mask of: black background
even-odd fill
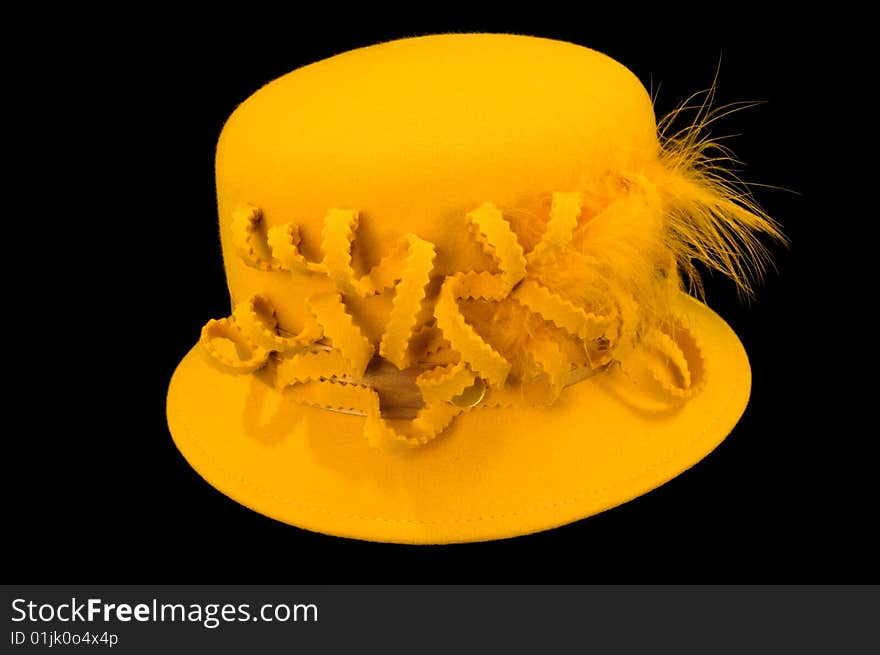
[[[596,11],[585,4],[582,18],[561,10],[514,17],[507,8],[486,16],[421,7],[420,15],[339,12],[332,20],[283,15],[234,16],[223,28],[170,15],[110,16],[112,29],[99,29],[90,17],[77,13],[75,30],[56,15],[52,37],[37,23],[27,25],[31,51],[50,55],[11,72],[19,107],[36,128],[9,129],[25,139],[27,184],[9,194],[26,200],[29,265],[43,271],[45,279],[22,272],[26,293],[41,309],[27,318],[45,330],[12,398],[27,409],[25,425],[9,435],[5,465],[8,573],[20,582],[499,582],[877,582],[873,462],[867,449],[876,431],[855,416],[872,391],[854,377],[875,356],[861,340],[854,303],[860,292],[855,256],[838,243],[843,225],[855,225],[872,211],[846,155],[835,151],[841,143],[859,141],[864,110],[841,111],[865,101],[855,90],[867,82],[828,54],[846,57],[847,39],[819,15],[774,22],[736,15]],[[171,374],[207,319],[229,313],[216,222],[213,158],[215,141],[229,112],[262,84],[298,66],[356,47],[388,39],[442,31],[515,32],[564,39],[601,50],[631,68],[646,85],[660,85],[658,115],[711,83],[720,56],[719,103],[763,99],[767,104],[729,117],[717,132],[742,134],[731,143],[746,165],[746,179],[792,190],[757,189],[761,204],[782,223],[793,245],[774,249],[777,268],[746,305],[725,280],[707,279],[708,301],[737,331],[751,357],[754,379],[751,404],[731,436],[705,460],[661,488],[604,514],[548,532],[499,542],[441,547],[413,547],[364,543],[313,534],[270,520],[231,501],[203,481],[178,454],[165,424],[165,395]],[[848,230],[848,241],[860,241],[858,230]]]

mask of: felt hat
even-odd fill
[[[495,34],[451,34],[405,39],[359,49],[300,68],[264,86],[239,106],[224,127],[216,152],[219,231],[232,306],[229,316],[208,321],[197,343],[178,366],[168,390],[167,421],[179,450],[203,478],[233,499],[265,515],[309,530],[366,540],[411,543],[443,543],[497,539],[552,528],[619,505],[668,481],[712,451],[737,423],[750,394],[748,357],[733,331],[699,299],[695,262],[729,275],[745,291],[766,257],[759,235],[779,236],[776,225],[728,178],[700,127],[711,117],[705,107],[691,126],[672,135],[657,126],[650,96],[627,68],[595,50],[550,39]]]

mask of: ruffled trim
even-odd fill
[[[443,279],[430,319],[425,323],[426,290],[431,280],[436,252],[434,245],[413,234],[405,234],[375,267],[359,277],[352,264],[352,250],[360,215],[354,210],[332,209],[325,215],[321,246],[324,255],[320,262],[308,261],[300,251],[300,230],[294,223],[265,228],[261,210],[248,204],[237,209],[232,220],[233,241],[247,264],[264,271],[328,276],[336,284],[336,292],[315,294],[304,300],[310,316],[297,335],[282,333],[269,299],[257,294],[236,306],[231,317],[209,322],[202,331],[203,350],[220,370],[235,374],[249,373],[271,364],[276,384],[292,401],[365,417],[364,434],[372,445],[388,450],[424,445],[442,433],[460,413],[476,406],[552,405],[566,386],[617,363],[621,377],[674,406],[698,392],[705,378],[697,344],[684,325],[667,329],[641,325],[639,303],[623,288],[609,288],[608,314],[596,314],[546,285],[539,275],[540,264],[570,246],[582,218],[583,194],[577,192],[553,193],[549,218],[540,242],[527,254],[499,207],[487,202],[466,215],[475,240],[494,261],[495,271],[463,271]],[[461,302],[515,303],[548,327],[531,336],[521,358],[530,374],[511,381],[512,361],[492,344],[491,327],[470,324],[463,313]],[[377,389],[371,385],[368,367],[377,354],[402,371],[417,365],[423,369],[414,379],[423,403],[412,420],[386,419]],[[344,302],[345,294],[366,297],[393,291],[391,310],[378,349],[364,334]],[[601,350],[603,357],[589,361],[587,372],[571,361],[560,335],[582,345],[583,352]],[[615,353],[626,350],[625,362],[616,362]]]

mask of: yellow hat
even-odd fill
[[[735,334],[714,312],[681,290],[693,285],[695,260],[730,275],[744,290],[767,254],[754,234],[779,235],[775,225],[723,176],[698,124],[669,138],[659,138],[650,96],[632,72],[603,54],[570,43],[513,35],[457,34],[406,39],[356,50],[296,70],[266,85],[235,110],[219,138],[216,165],[220,233],[232,308],[230,317],[210,321],[171,379],[166,408],[170,430],[181,452],[207,481],[240,503],[273,518],[314,531],[375,541],[441,543],[498,539],[555,527],[613,507],[659,486],[703,458],[730,432],[746,406],[750,388],[749,360]]]

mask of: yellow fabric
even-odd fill
[[[333,209],[326,212],[322,234],[322,262],[308,262],[298,250],[299,228],[295,223],[264,230],[262,211],[250,204],[235,212],[234,239],[243,262],[258,269],[278,273],[327,275],[337,285],[338,293],[319,293],[303,299],[310,316],[297,336],[282,336],[273,305],[259,294],[235,307],[226,337],[259,359],[230,363],[229,354],[220,347],[217,326],[204,333],[204,349],[229,373],[249,373],[270,359],[261,349],[278,353],[275,378],[278,388],[300,384],[289,396],[295,401],[365,414],[364,434],[374,445],[392,448],[423,445],[447,428],[461,409],[454,399],[482,376],[481,389],[488,383],[493,404],[552,405],[570,379],[572,368],[578,367],[553,334],[533,335],[527,348],[502,355],[495,351],[461,313],[457,301],[473,299],[485,302],[504,302],[518,286],[513,299],[540,320],[547,320],[569,332],[585,348],[608,333],[612,320],[589,313],[527,277],[527,260],[518,238],[499,208],[487,202],[467,214],[473,237],[496,262],[498,273],[462,271],[444,279],[431,316],[424,318],[422,307],[433,269],[435,246],[409,233],[363,277],[355,272],[352,259],[360,217],[358,211]],[[395,296],[378,352],[399,369],[405,369],[428,355],[409,345],[415,335],[435,322],[457,365],[449,368],[452,380],[467,374],[467,384],[448,386],[448,392],[440,395],[432,382],[442,371],[426,371],[416,379],[426,405],[402,433],[384,421],[378,395],[365,383],[349,379],[362,377],[376,349],[355,322],[341,293],[368,298],[393,287]],[[577,192],[555,192],[544,233],[527,259],[533,262],[550,258],[570,242],[581,212],[583,196]],[[635,370],[650,368],[653,379],[674,398],[686,398],[693,392],[684,355],[670,338],[651,325],[643,341],[652,346],[663,345],[664,355],[676,358],[683,378],[679,389],[663,379],[664,360],[642,357]],[[520,396],[504,393],[512,361],[522,360],[532,373],[516,380]],[[492,335],[517,332],[516,326],[498,326],[484,320],[478,327]],[[607,343],[609,360],[620,339]]]
[[[676,260],[694,253],[739,278],[733,234],[751,248],[748,229],[761,229],[763,217],[729,208],[737,201],[687,163],[693,153],[683,146],[676,158],[661,150],[650,97],[632,72],[602,54],[571,44],[529,37],[471,34],[408,39],[354,51],[302,68],[265,86],[243,103],[226,123],[218,145],[216,163],[220,237],[233,307],[229,318],[208,321],[199,346],[183,359],[168,392],[168,423],[181,452],[206,479],[238,501],[285,522],[323,532],[372,540],[436,543],[498,538],[544,529],[598,512],[653,488],[698,461],[726,435],[746,405],[750,381],[747,358],[734,334],[710,309],[680,294]],[[379,393],[364,376],[377,356],[413,377],[424,404],[408,420],[388,418]],[[694,236],[697,244],[677,244],[679,235]]]
[[[511,365],[486,342],[458,311],[457,303],[458,299],[477,298],[488,300],[502,300],[525,275],[525,260],[522,249],[499,209],[492,204],[486,203],[468,214],[473,234],[484,249],[496,259],[500,274],[468,271],[454,274],[444,281],[434,312],[438,326],[451,345],[474,370],[491,384],[501,386],[505,383]]]
[[[366,418],[362,433],[373,446],[392,450],[423,445],[440,434],[467,405],[459,396],[479,383],[466,362],[458,362],[423,372],[416,380],[424,405],[411,423],[393,426],[383,417],[378,392],[353,378],[362,378],[375,350],[351,316],[341,294],[322,292],[302,299],[310,314],[300,333],[292,337],[282,336],[273,305],[260,294],[234,307],[232,322],[211,320],[202,334],[202,347],[218,368],[233,374],[250,373],[269,363],[268,351],[277,353],[274,375],[276,388],[295,387],[287,393],[291,401],[328,409],[363,414]],[[359,218],[358,211],[333,209],[327,212],[322,233],[322,262],[308,262],[298,250],[299,228],[294,223],[265,230],[261,209],[248,204],[234,213],[234,240],[243,262],[260,270],[298,274],[327,274],[342,292],[368,297],[393,287],[395,296],[378,353],[402,370],[423,354],[409,349],[414,332],[426,328],[418,323],[435,256],[433,245],[408,232],[393,251],[361,278],[355,273],[351,260]],[[500,277],[467,273],[490,286],[476,284],[483,294],[505,295],[524,274],[525,258],[515,236],[497,209],[488,204],[471,214],[477,239],[503,262]],[[564,383],[569,364],[557,353],[554,383]],[[243,351],[247,357],[230,355],[233,348]]]
[[[358,438],[363,439],[372,447],[389,452],[423,445],[437,437],[463,409],[448,402],[474,383],[474,376],[464,365],[454,364],[422,375],[417,382],[426,403],[412,422],[386,420],[381,414],[379,396],[374,390],[364,385],[330,380],[296,380],[306,384],[298,384],[286,391],[283,403],[309,405],[326,412],[337,411],[366,415],[359,422],[357,428]]]
[[[697,462],[720,442],[740,417],[749,396],[750,376],[747,358],[735,335],[720,318],[703,305],[682,296],[681,319],[701,342],[707,381],[701,392],[676,408],[655,403],[652,386],[639,387],[620,370],[598,375],[566,388],[552,408],[482,408],[458,415],[453,429],[421,448],[389,453],[371,446],[363,436],[364,418],[298,405],[258,375],[228,375],[213,368],[194,350],[183,361],[173,377],[168,398],[168,422],[180,451],[209,482],[239,502],[273,518],[315,531],[370,540],[409,543],[444,543],[502,538],[550,528],[597,513],[653,489]]]
[[[294,334],[309,318],[301,299],[323,284],[328,292],[337,285],[323,276],[280,275],[249,265],[239,254],[235,215],[241,206],[258,207],[265,235],[278,226],[296,225],[299,237],[297,251],[306,262],[320,263],[327,210],[356,211],[360,214],[353,264],[363,276],[410,231],[436,247],[435,275],[443,277],[467,270],[494,270],[495,260],[474,237],[468,213],[488,202],[512,215],[519,211],[535,214],[533,200],[556,191],[574,191],[614,170],[641,169],[655,162],[658,146],[651,96],[628,69],[604,55],[577,45],[545,39],[499,35],[446,35],[396,41],[362,49],[307,66],[271,82],[241,104],[225,125],[217,147],[216,162],[219,220],[228,285],[236,303],[261,293],[275,306],[280,325]],[[351,300],[352,313],[367,336],[378,346],[395,296],[388,293]]]
[[[210,364],[229,374],[246,374],[251,373],[263,367],[268,360],[269,352],[264,348],[252,342],[239,325],[227,319],[212,319],[203,327],[199,344],[203,354]]]

